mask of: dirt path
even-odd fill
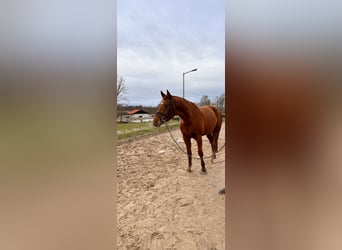
[[[118,146],[118,165],[117,169],[118,185],[117,216],[118,226],[118,249],[149,249],[153,250],[168,249],[186,250],[199,249],[225,249],[225,197],[217,193],[224,186],[224,150],[221,151],[214,163],[210,163],[210,159],[205,159],[208,175],[200,175],[200,160],[193,160],[192,173],[187,173],[187,157],[179,151],[167,132],[156,136],[125,143]],[[206,137],[203,137],[203,149],[205,157],[211,153],[210,145]],[[180,131],[176,130],[172,133],[182,147],[185,148]],[[224,124],[221,130],[219,141],[219,148],[224,144]],[[195,141],[192,141],[193,156],[197,156],[197,147]]]

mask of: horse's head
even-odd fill
[[[157,127],[161,126],[164,123],[172,119],[175,114],[175,109],[174,104],[172,98],[172,96],[168,90],[167,89],[167,94],[165,94],[161,91],[162,100],[161,101],[158,107],[153,121],[153,125]]]

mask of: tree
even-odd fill
[[[203,95],[201,99],[199,104],[200,106],[205,105],[210,105],[211,103],[211,102],[207,95]]]
[[[215,106],[219,109],[220,109],[221,112],[225,113],[225,93],[223,93],[219,96],[216,96],[215,99]]]
[[[116,94],[117,98],[117,102],[118,104],[122,104],[126,102],[128,102],[128,100],[126,96],[128,92],[128,90],[126,84],[126,80],[121,76],[119,77],[117,77],[117,90]]]

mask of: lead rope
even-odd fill
[[[201,159],[200,157],[196,157],[188,155],[188,154],[178,143],[174,137],[169,127],[167,122],[164,122],[165,126],[166,124],[167,129],[170,134],[172,139],[173,139],[174,143],[176,144],[180,151],[187,155],[189,158],[189,156],[194,159]],[[221,151],[225,146],[225,142],[221,147],[217,152],[217,153]],[[214,155],[212,154],[209,156],[203,157],[203,159],[211,158]]]

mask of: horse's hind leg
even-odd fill
[[[188,172],[191,172],[192,160],[191,144],[191,138],[187,137],[183,135],[183,139],[186,145],[188,160]]]
[[[207,172],[205,167],[205,163],[203,159],[202,143],[202,136],[198,136],[196,139],[198,148],[198,155],[200,156],[201,162],[201,166],[202,168],[201,167],[202,174],[206,174]]]

